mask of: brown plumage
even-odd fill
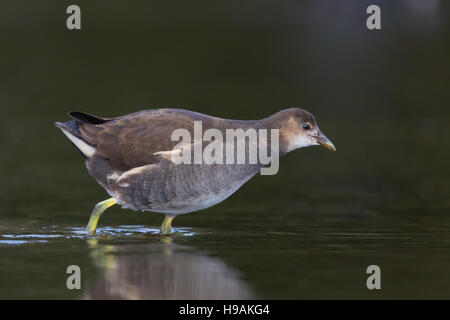
[[[250,164],[174,164],[167,155],[180,141],[171,141],[172,132],[180,127],[186,129],[194,136],[194,121],[201,121],[203,132],[211,128],[217,129],[225,135],[225,129],[280,129],[280,155],[301,147],[317,144],[321,144],[331,149],[335,148],[331,143],[320,131],[313,116],[307,111],[296,108],[283,110],[265,119],[248,121],[223,119],[181,109],[163,109],[147,110],[115,118],[102,118],[79,112],[68,113],[74,119],[64,123],[57,122],[56,126],[62,130],[84,155],[89,173],[102,185],[118,204],[126,208],[164,213],[171,218],[179,214],[186,213],[206,208],[224,200],[258,172],[262,168],[262,163]],[[206,146],[209,142],[202,141],[202,145]]]

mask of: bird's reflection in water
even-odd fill
[[[87,285],[84,296],[85,299],[250,299],[254,298],[251,288],[241,280],[238,273],[219,259],[205,255],[191,247],[173,243],[170,237],[166,237],[155,243],[151,243],[127,245],[117,245],[101,244],[95,239],[89,239],[90,253],[95,265],[101,270],[102,277]]]

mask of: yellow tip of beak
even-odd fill
[[[319,145],[327,149],[332,151],[336,151],[336,147],[334,145],[321,131],[319,131],[319,135],[316,138]]]
[[[336,149],[333,143],[331,141],[327,143],[321,143],[319,142],[320,145],[325,148],[332,151],[336,151]]]

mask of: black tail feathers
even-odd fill
[[[81,122],[85,124],[98,125],[99,125],[112,121],[113,119],[102,118],[85,113],[76,111],[72,111],[74,112],[69,112],[69,116],[73,118],[73,119]]]

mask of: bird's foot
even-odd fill
[[[173,220],[173,217],[169,216],[165,216],[165,217],[162,224],[160,228],[160,234],[166,235],[169,234],[173,233],[173,229],[171,228],[171,224]]]
[[[96,205],[92,213],[88,224],[86,228],[87,233],[90,235],[95,235],[98,222],[101,216],[105,211],[107,209],[115,204],[116,204],[116,202],[113,197],[109,199],[101,202]]]

